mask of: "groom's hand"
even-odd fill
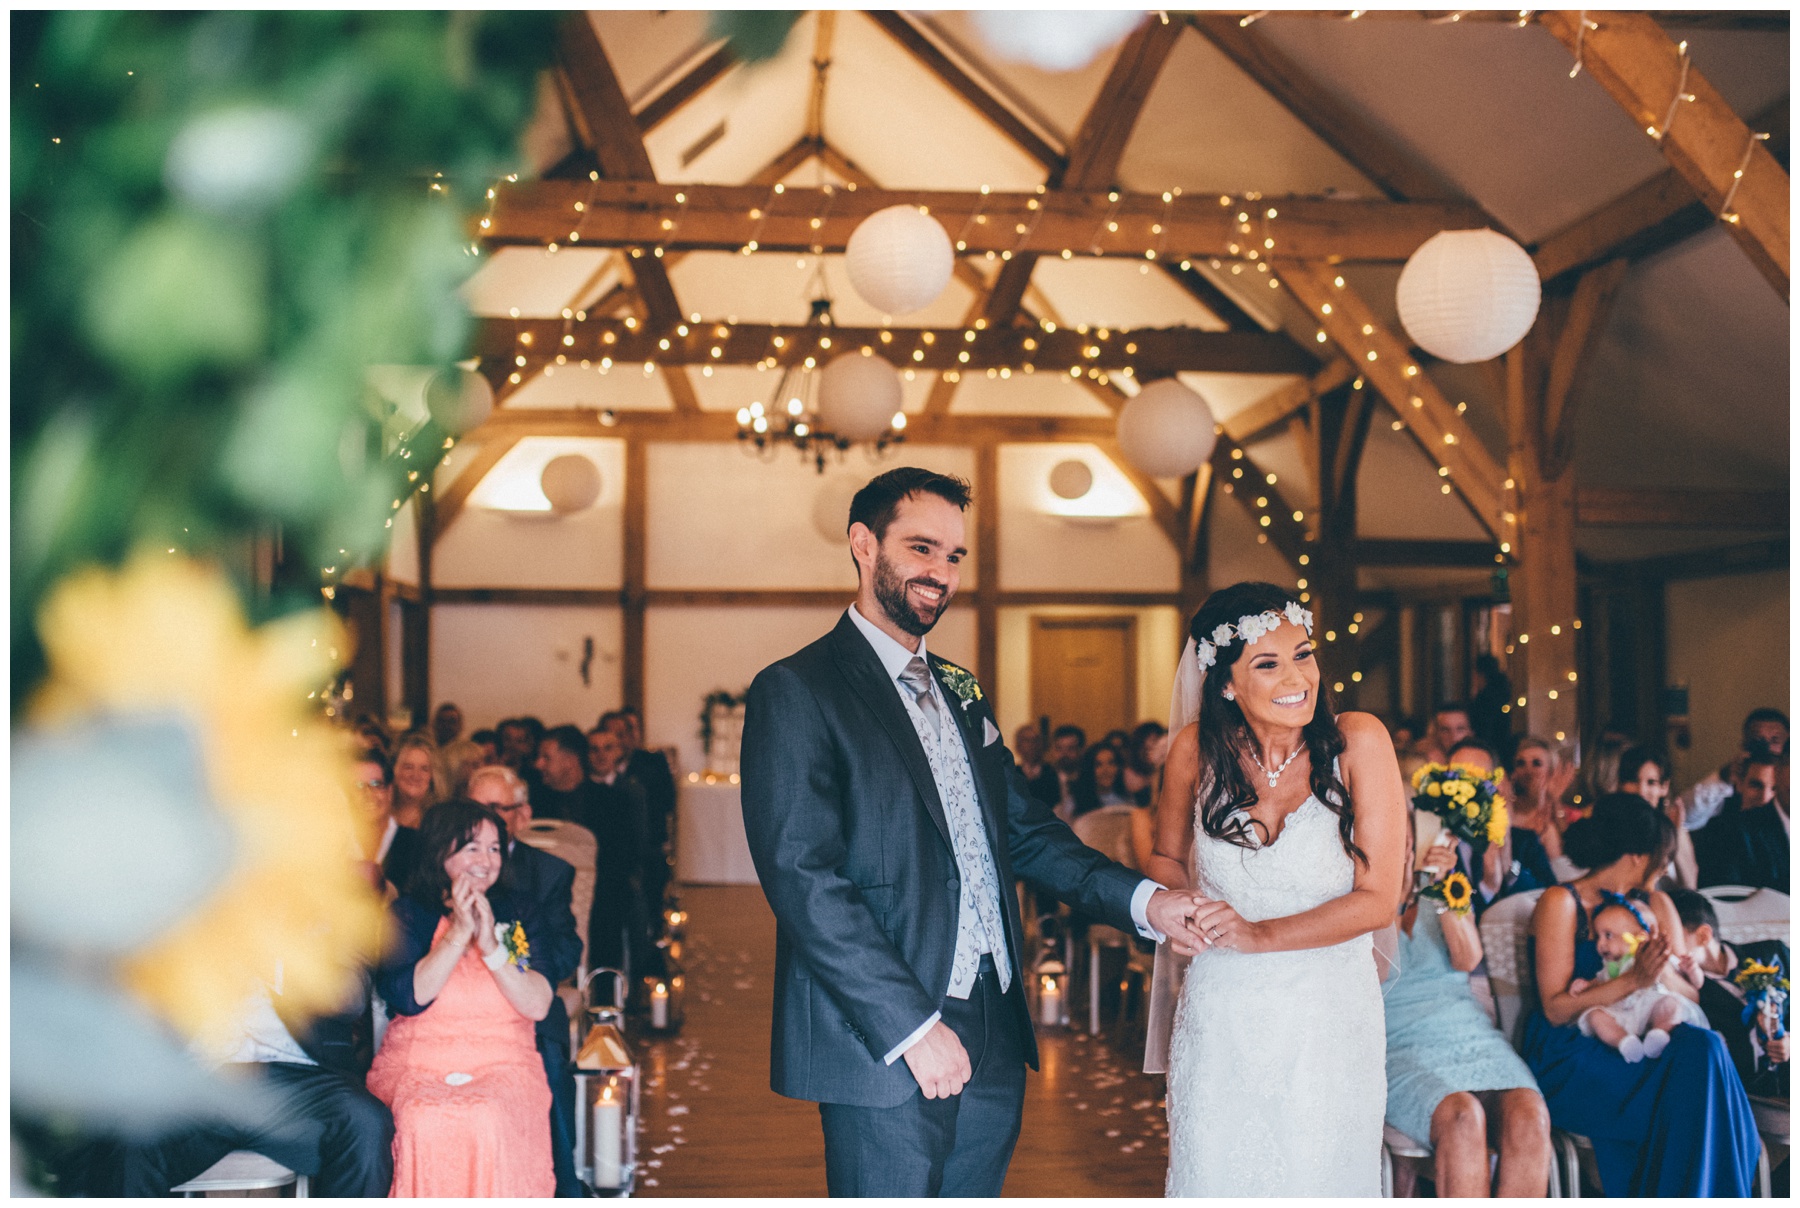
[[[973,1074],[966,1050],[954,1032],[940,1020],[916,1043],[902,1055],[927,1099],[947,1098],[960,1093]]]
[[[1145,908],[1146,919],[1154,929],[1168,937],[1168,942],[1174,951],[1185,956],[1195,955],[1206,946],[1205,941],[1192,924],[1198,902],[1203,901],[1190,892],[1162,889],[1152,894]]]

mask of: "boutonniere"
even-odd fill
[[[507,963],[514,964],[522,971],[529,971],[530,946],[522,922],[517,921],[495,923],[496,936],[507,953]]]
[[[976,678],[972,673],[952,663],[940,660],[938,667],[944,686],[958,697],[965,712],[974,703],[982,699],[983,694]]]

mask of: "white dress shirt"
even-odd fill
[[[924,637],[920,638],[916,650],[910,650],[870,622],[853,605],[846,611],[849,618],[870,644],[904,705],[912,700],[911,691],[899,678],[914,658],[928,658]],[[1150,926],[1147,919],[1147,903],[1152,894],[1164,886],[1146,878],[1137,887],[1130,904],[1131,917],[1140,934],[1159,943],[1165,940],[1165,936]],[[941,1012],[935,1012],[911,1034],[887,1054],[883,1060],[890,1065],[926,1035],[941,1017]],[[952,716],[948,706],[940,699],[939,704],[946,718]],[[934,695],[941,692],[933,676],[932,689]]]

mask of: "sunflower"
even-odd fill
[[[1451,872],[1443,882],[1443,898],[1447,906],[1454,912],[1463,913],[1471,909],[1473,890],[1469,880],[1461,871]]]
[[[383,920],[381,904],[347,858],[360,823],[350,805],[351,770],[342,740],[307,707],[308,690],[329,679],[346,640],[336,619],[321,609],[250,630],[232,587],[217,565],[145,551],[117,571],[91,568],[73,573],[50,592],[37,618],[50,670],[27,712],[34,727],[76,727],[107,716],[175,715],[193,732],[202,751],[210,796],[234,832],[236,859],[222,882],[196,910],[121,963],[121,981],[138,997],[189,1037],[215,1040],[229,1032],[248,986],[280,976],[284,998],[296,1011],[317,1013],[339,1006],[352,968],[379,952]]]

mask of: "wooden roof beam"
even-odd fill
[[[608,357],[614,364],[711,365],[799,364],[810,356],[822,362],[846,350],[868,347],[902,368],[960,371],[1033,366],[1035,371],[1066,374],[1071,367],[1163,375],[1176,372],[1308,373],[1316,363],[1278,332],[1218,332],[1179,328],[1088,331],[1059,326],[1053,333],[1039,328],[868,328],[751,324],[702,321],[664,330],[634,319],[590,319],[584,322],[559,319],[486,319],[479,326],[472,350],[485,362],[512,363],[516,371],[565,360],[599,362]]]
[[[1790,523],[1789,512],[1790,494],[1785,490],[1749,491],[1576,487],[1576,523],[1584,526],[1698,528],[1788,529]]]
[[[673,443],[731,443],[738,439],[738,426],[732,413],[708,411],[683,415],[670,410],[628,410],[608,411],[587,409],[499,408],[465,439],[484,442],[505,434],[616,438],[633,437]],[[1091,442],[1113,438],[1117,422],[1111,417],[994,416],[953,414],[942,416],[910,415],[905,435],[909,443],[973,445],[986,441],[1010,443]]]
[[[572,114],[598,161],[601,175],[610,180],[655,182],[654,170],[637,123],[616,74],[586,12],[576,11],[563,20],[558,43],[558,62],[570,97]],[[663,264],[656,256],[639,256],[629,262],[638,293],[653,323],[667,327],[679,322],[682,313]]]
[[[1290,292],[1364,376],[1380,392],[1447,479],[1446,485],[1462,497],[1483,527],[1499,541],[1512,541],[1512,514],[1505,504],[1509,481],[1502,467],[1426,374],[1406,343],[1385,328],[1370,306],[1328,265],[1275,259],[1274,266]]]
[[[1579,47],[1578,63],[1608,92],[1634,122],[1657,142],[1664,156],[1706,206],[1724,219],[1728,230],[1785,301],[1789,298],[1789,182],[1787,172],[1700,72],[1687,65],[1685,55],[1651,17],[1640,13],[1585,10],[1540,13],[1538,20],[1575,53]]]
[[[1253,440],[1304,408],[1320,395],[1351,381],[1357,371],[1346,358],[1338,357],[1316,374],[1276,390],[1224,421],[1225,432],[1239,444]]]
[[[500,185],[493,217],[479,220],[471,233],[492,245],[581,245],[646,249],[742,251],[753,239],[760,251],[841,253],[858,223],[877,210],[896,204],[924,205],[951,231],[961,231],[968,254],[1044,252],[1122,257],[1142,261],[1146,251],[1161,248],[1161,260],[1228,256],[1240,238],[1234,212],[1213,197],[1187,194],[1165,202],[1161,194],[1055,191],[1042,194],[785,187],[777,193],[772,185],[666,185],[637,180],[603,179],[596,181],[535,181]],[[1264,198],[1259,204],[1279,210],[1268,226],[1283,254],[1302,259],[1403,262],[1425,241],[1443,229],[1480,225],[1483,215],[1463,202],[1401,203],[1344,198]]]

